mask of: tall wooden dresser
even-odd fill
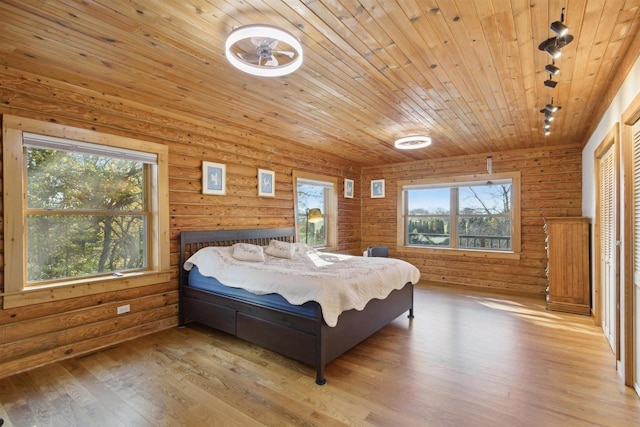
[[[546,233],[546,243],[548,263],[547,268],[547,309],[586,315],[590,315],[590,278],[589,255],[589,219],[585,217],[554,217],[545,219],[544,229]]]

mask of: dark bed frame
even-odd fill
[[[403,313],[409,311],[409,318],[413,318],[413,284],[407,283],[401,290],[395,290],[384,300],[375,299],[369,302],[363,311],[351,310],[341,314],[335,327],[330,327],[324,322],[321,310],[317,310],[317,316],[306,316],[287,312],[267,306],[190,287],[188,283],[188,272],[183,267],[185,260],[201,248],[209,246],[229,246],[240,241],[265,246],[273,239],[290,242],[294,241],[295,231],[292,227],[273,229],[256,229],[180,232],[180,326],[193,321],[212,327],[316,368],[316,384],[325,385],[324,371],[326,365],[388,324]]]

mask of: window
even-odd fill
[[[404,246],[424,248],[444,248],[460,250],[470,250],[520,252],[519,197],[519,174],[493,174],[485,176],[462,177],[439,179],[431,181],[416,181],[399,183],[401,187],[402,225],[400,244]]]
[[[5,291],[35,290],[70,284],[95,283],[100,280],[119,281],[123,287],[137,286],[133,277],[169,271],[168,236],[168,193],[167,148],[162,145],[4,115],[3,122],[4,138],[3,142],[5,179],[4,217],[6,250]],[[94,292],[109,290],[109,286],[94,286]],[[82,290],[77,294],[87,294],[93,291]]]
[[[336,223],[337,213],[337,178],[299,172],[294,172],[294,182],[296,191],[294,197],[296,209],[297,240],[313,247],[337,247],[337,227]]]

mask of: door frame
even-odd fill
[[[634,248],[633,227],[634,223],[633,194],[633,135],[632,130],[634,123],[640,119],[640,94],[638,94],[630,104],[622,115],[622,138],[624,178],[624,214],[623,224],[626,237],[623,242],[624,260],[624,316],[623,320],[624,328],[624,381],[627,386],[634,387],[634,380],[635,374],[634,370],[635,350],[634,333],[635,309],[633,272]]]

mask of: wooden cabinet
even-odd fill
[[[555,217],[545,219],[546,244],[548,261],[547,270],[548,285],[547,290],[547,309],[580,314],[590,315],[589,221],[586,217]]]

